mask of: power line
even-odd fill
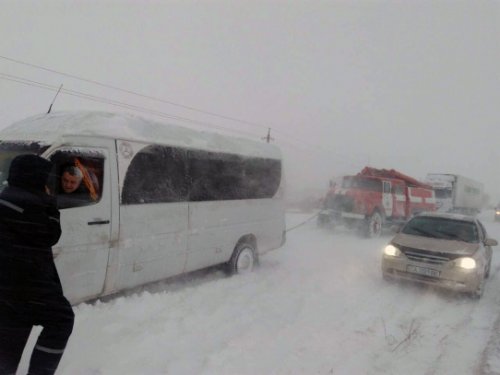
[[[12,62],[23,65],[42,70],[74,79],[122,92],[134,95],[159,102],[175,106],[193,111],[228,120],[237,122],[255,127],[268,128],[267,126],[228,116],[223,115],[208,111],[162,99],[147,95],[108,84],[62,72],[38,65],[18,60],[8,57],[0,55],[0,58]]]
[[[126,103],[120,102],[110,99],[96,96],[78,91],[60,88],[61,93],[67,95],[88,100],[95,102],[107,104],[152,115],[171,120],[175,120],[187,122],[206,127],[216,128],[235,133],[237,133],[254,138],[259,136],[252,133],[242,131],[228,128],[208,123],[172,115],[162,112]],[[59,90],[59,87],[36,81],[3,73],[0,73],[0,79],[1,79],[29,86],[56,92]],[[330,150],[321,150],[321,147],[317,145],[312,146],[303,141],[298,141],[292,142],[282,139],[281,138],[280,143],[286,144],[291,147],[305,153],[312,151],[316,153],[322,152],[323,153],[327,152],[331,154]],[[353,165],[355,164],[338,154],[336,156]]]
[[[113,100],[73,90],[61,89],[61,93],[68,95],[85,99],[96,102],[104,103],[145,113],[168,119],[182,121],[194,124],[242,134],[252,137],[259,137],[256,134],[239,130],[232,129],[209,123],[178,116],[171,115],[163,112]],[[4,73],[0,73],[0,79],[6,80],[51,91],[58,91],[59,87],[15,76],[9,75]]]
[[[0,58],[14,63],[27,66],[63,76],[111,89],[133,95],[186,109],[227,120],[255,127],[270,129],[270,127],[260,124],[228,116],[223,115],[170,101],[147,95],[134,91],[121,88],[116,86],[85,78],[72,74],[66,73],[39,65],[0,55]],[[161,117],[184,121],[243,134],[255,137],[255,135],[249,132],[239,131],[204,122],[200,122],[182,117],[165,114],[165,113],[114,101],[111,103],[105,98],[99,98],[105,103],[120,106],[124,105],[128,108],[146,113],[155,114]],[[306,145],[315,151],[322,150],[331,154],[332,150],[316,144],[308,143],[303,139],[299,139],[285,132],[273,128],[274,132],[293,140],[298,143]],[[337,153],[334,153],[340,158],[345,159],[345,157]],[[86,97],[89,101],[97,98],[92,95],[93,99]],[[91,96],[89,94],[79,93],[80,95]],[[78,96],[75,91],[72,96]],[[269,142],[271,139],[270,137],[265,139]],[[72,95],[65,90],[67,95]]]
[[[79,91],[71,90],[24,78],[3,73],[0,72],[0,79],[11,81],[25,85],[56,92],[60,90],[63,94],[88,100],[95,102],[107,104],[148,114],[171,120],[181,121],[201,126],[213,128],[240,134],[254,138],[260,137],[254,133],[228,128],[210,123],[173,115],[163,112],[144,107],[139,106],[89,94]],[[312,151],[316,153],[326,153],[343,160],[354,166],[356,164],[349,160],[344,156],[336,153],[329,149],[319,145],[310,143],[292,136],[284,132],[275,130],[278,133],[294,141],[289,143],[281,138],[280,143],[284,143],[303,152]],[[268,127],[268,137],[270,135]],[[269,138],[265,137],[266,141]],[[2,55],[0,58],[4,58]]]

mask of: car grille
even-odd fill
[[[463,255],[452,254],[432,251],[425,250],[402,246],[400,249],[405,255],[405,256],[411,260],[431,264],[443,264],[450,261],[463,256]]]
[[[441,278],[416,274],[415,273],[411,273],[395,270],[393,270],[392,273],[397,276],[406,278],[411,277],[412,280],[425,281],[434,281],[441,280]]]

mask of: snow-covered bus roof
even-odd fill
[[[0,140],[7,141],[34,141],[50,145],[69,136],[91,136],[140,142],[169,145],[190,149],[199,149],[216,152],[222,152],[243,155],[278,159],[282,157],[278,147],[265,143],[211,132],[199,131],[146,119],[130,114],[93,111],[68,111],[34,116],[17,122],[4,129],[0,130]]]

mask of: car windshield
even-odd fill
[[[8,176],[8,172],[11,162],[15,156],[26,153],[35,154],[39,155],[45,151],[48,147],[47,145],[42,145],[36,142],[12,142],[0,141],[0,191],[6,185]]]
[[[440,239],[452,240],[456,240],[471,243],[477,243],[479,239],[477,228],[473,222],[445,218],[420,216],[412,219],[404,226],[402,233],[407,234]]]

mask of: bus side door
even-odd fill
[[[113,163],[114,158],[110,158],[113,148],[113,142],[104,140],[97,147],[66,147],[55,150],[50,157],[58,169],[69,163],[77,164],[84,172],[84,178],[88,181],[80,183],[88,190],[95,190],[90,195],[87,202],[67,200],[60,208],[62,234],[59,241],[53,248],[55,260],[65,295],[71,302],[75,303],[99,296],[103,290],[108,264],[109,251],[113,232],[112,203],[113,199],[111,169],[116,167]],[[54,189],[59,202],[59,198],[63,192],[60,181],[60,169],[56,173],[56,178]]]

